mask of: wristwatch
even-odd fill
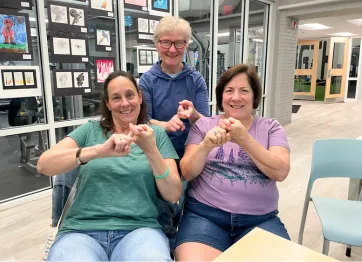
[[[76,161],[78,165],[84,165],[88,163],[89,162],[82,163],[79,157],[80,155],[80,153],[83,148],[81,147],[77,150],[76,157]]]

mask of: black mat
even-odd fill
[[[292,105],[292,113],[297,113],[299,110],[301,106],[302,105]]]

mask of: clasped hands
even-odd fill
[[[131,150],[131,144],[134,143],[140,147],[146,154],[150,152],[156,148],[156,142],[154,136],[154,132],[152,128],[147,125],[143,124],[139,125],[134,125],[130,122],[130,131],[127,135],[123,134],[114,134],[103,144],[98,145],[96,148],[99,157],[115,157],[124,156],[128,154]]]
[[[196,118],[199,114],[195,108],[192,102],[188,100],[184,100],[180,102],[179,101],[179,105],[177,114],[172,117],[167,123],[166,121],[165,130],[168,132],[175,132],[179,130],[183,131],[185,130],[185,126],[182,120],[180,119],[188,119],[193,117]]]
[[[206,149],[212,149],[221,146],[227,142],[232,142],[241,145],[243,141],[248,135],[248,131],[240,121],[231,117],[227,119],[220,119],[218,126],[211,129],[207,132],[205,137],[202,143]]]

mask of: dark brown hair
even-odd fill
[[[128,79],[132,82],[136,89],[138,93],[142,93],[136,82],[135,78],[130,74],[121,70],[117,70],[109,75],[105,81],[103,90],[100,108],[100,116],[101,114],[100,124],[103,130],[105,135],[114,128],[114,125],[111,112],[108,108],[106,103],[109,99],[108,94],[108,87],[110,82],[114,79],[120,76],[124,77]],[[137,120],[137,124],[144,124],[148,122],[147,106],[142,96],[142,103],[140,106],[140,112]]]
[[[261,86],[258,75],[255,70],[255,67],[244,64],[239,64],[230,68],[222,74],[217,85],[216,90],[216,96],[217,106],[219,110],[223,112],[222,102],[223,94],[226,85],[230,82],[232,78],[239,74],[244,73],[247,75],[249,84],[253,92],[253,109],[257,109],[260,103],[261,98],[262,94]]]

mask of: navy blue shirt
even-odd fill
[[[148,118],[167,122],[176,114],[179,104],[182,100],[188,100],[192,102],[198,112],[205,116],[209,116],[209,108],[207,88],[204,78],[195,69],[188,65],[184,64],[182,71],[174,78],[163,72],[160,65],[162,61],[158,61],[152,68],[141,76],[139,84],[143,92],[143,95],[148,107]],[[187,119],[182,119],[185,125],[185,131],[168,132],[168,135],[180,159],[183,156],[185,144],[191,125]]]

